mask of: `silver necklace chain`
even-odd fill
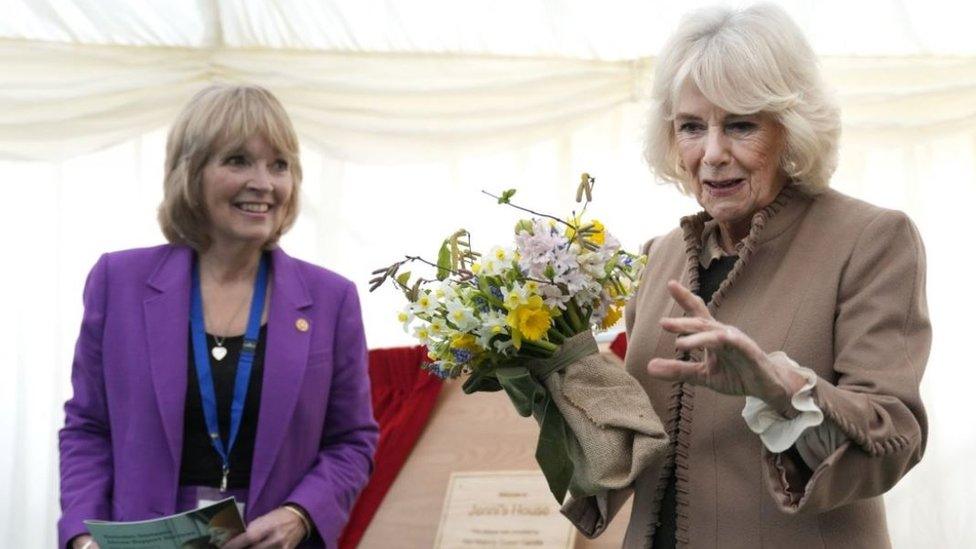
[[[218,336],[215,334],[213,335],[215,346],[210,354],[219,362],[223,359],[227,352],[224,343],[228,336]],[[238,317],[243,309],[244,303],[250,300],[242,300],[234,314],[229,320],[225,327],[224,333],[227,333],[234,322]],[[207,274],[215,284],[219,286],[220,284],[212,274],[208,272]]]

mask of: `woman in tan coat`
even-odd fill
[[[879,208],[829,189],[840,131],[839,112],[824,90],[814,54],[796,25],[780,8],[761,6],[737,12],[723,8],[705,9],[686,18],[665,48],[656,69],[646,155],[653,170],[694,196],[705,211],[682,219],[678,229],[647,242],[649,261],[640,289],[627,310],[627,370],[641,382],[673,441],[667,460],[643,473],[633,485],[634,503],[624,547],[889,547],[882,495],[922,458],[928,428],[918,389],[932,340],[925,299],[925,259],[917,229],[903,213]],[[569,502],[563,511],[589,536],[598,535],[631,491]]]

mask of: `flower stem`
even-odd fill
[[[575,334],[572,328],[567,321],[565,315],[562,315],[554,317],[554,321],[560,333],[565,337],[571,337]]]
[[[527,346],[533,347],[538,349],[549,354],[553,353],[558,349],[558,345],[544,340],[523,340],[522,345]]]
[[[570,299],[567,304],[567,308],[566,310],[568,318],[568,322],[573,330],[574,334],[583,332],[584,327],[580,315],[580,310],[574,299]]]
[[[523,357],[534,358],[548,358],[554,354],[531,344],[527,341],[523,341],[519,350],[518,354]]]
[[[573,225],[557,217],[547,214],[535,211],[509,202],[505,203],[507,205],[534,215],[551,219],[555,221],[563,224],[571,228],[575,228]],[[500,197],[483,190],[481,192],[493,198],[497,199]]]
[[[557,326],[554,325],[548,330],[547,335],[548,339],[557,345],[561,345],[565,340],[565,338],[558,330]]]

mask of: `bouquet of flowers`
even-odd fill
[[[600,355],[592,332],[610,328],[621,318],[624,304],[635,292],[645,257],[625,251],[599,220],[586,220],[585,209],[591,200],[594,179],[585,173],[577,191],[577,202],[584,202],[581,212],[564,219],[513,205],[514,188],[493,196],[497,201],[536,216],[516,222],[514,246],[493,246],[486,255],[472,250],[469,231],[461,229],[443,241],[435,262],[413,255],[373,272],[370,291],[389,281],[403,292],[408,302],[398,315],[400,321],[427,349],[432,362],[423,367],[441,378],[467,377],[462,389],[466,392],[505,390],[521,416],[534,416],[541,425],[536,458],[556,499],[562,503],[567,490],[576,498],[629,485],[642,469],[663,454],[668,439],[639,382]],[[434,278],[417,277],[402,268],[409,263],[422,263],[437,271]]]

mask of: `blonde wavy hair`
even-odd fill
[[[202,252],[210,246],[209,220],[203,197],[202,180],[203,169],[213,156],[225,150],[242,147],[249,138],[256,135],[263,137],[288,163],[293,180],[293,188],[282,223],[264,246],[271,247],[294,223],[299,211],[298,199],[302,176],[297,135],[287,114],[280,102],[266,89],[251,85],[227,85],[220,84],[207,87],[196,94],[185,106],[170,129],[167,140],[164,176],[164,196],[158,210],[158,220],[164,236],[172,243],[184,244]]]
[[[654,71],[651,106],[646,128],[644,156],[652,171],[660,177],[676,184],[687,194],[691,192],[688,172],[681,166],[674,143],[673,118],[678,95],[684,83],[693,83],[709,101],[731,114],[769,113],[785,129],[786,143],[780,165],[795,187],[809,194],[816,194],[827,189],[836,165],[841,126],[839,109],[823,83],[817,59],[801,31],[787,13],[777,6],[761,4],[740,11],[720,6],[702,9],[685,16],[663,49]]]

